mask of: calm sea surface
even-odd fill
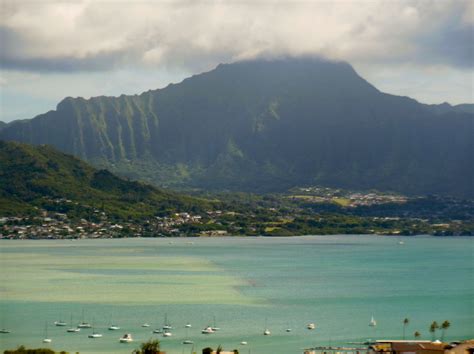
[[[198,352],[205,346],[239,349],[241,353],[266,354],[301,354],[304,347],[362,341],[371,338],[402,338],[404,317],[411,319],[405,333],[411,338],[416,330],[422,333],[422,338],[431,339],[428,329],[430,322],[448,320],[452,323],[444,339],[466,339],[474,336],[474,239],[425,237],[399,238],[368,236],[315,236],[284,238],[139,239],[60,241],[1,241],[0,326],[12,330],[11,334],[0,334],[0,349],[13,348],[20,344],[84,353],[129,353],[143,341],[153,338],[160,339],[164,350],[169,354],[190,353],[193,346],[181,344],[185,338],[192,339]],[[54,327],[53,322],[60,319],[70,323],[71,317],[75,325],[83,319],[94,324],[95,330],[104,336],[99,339],[86,338],[93,331],[84,329],[77,333],[66,333],[66,327]],[[150,331],[163,325],[165,316],[174,328],[172,338],[164,338]],[[214,324],[222,329],[211,336],[199,333],[205,326]],[[120,344],[117,339],[125,333],[131,333],[136,341],[130,344]],[[49,346],[42,343],[45,333],[45,323],[52,342]],[[375,329],[367,325],[372,315],[378,321]],[[120,331],[108,331],[107,327],[113,323],[121,327]],[[318,327],[310,332],[304,326],[313,321]],[[272,332],[272,336],[262,336],[266,326]],[[186,330],[184,325],[189,322],[193,327]],[[140,327],[145,322],[150,324],[149,328]],[[249,342],[247,346],[240,345],[241,341]],[[284,330],[292,327],[291,334]]]

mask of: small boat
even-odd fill
[[[46,322],[45,325],[45,335],[43,340],[41,341],[44,343],[51,343],[52,341],[53,340],[48,337],[48,327]]]
[[[171,337],[172,335],[172,333],[167,330],[163,332],[163,337]]]
[[[186,339],[181,343],[186,344],[194,344],[194,342],[193,341],[189,339]],[[186,334],[185,338],[188,338],[188,334],[189,330],[187,329],[190,327],[186,327]]]
[[[131,334],[124,334],[119,340],[120,343],[128,343],[133,342],[133,338],[132,338]]]
[[[309,323],[308,325],[307,323],[307,328],[308,330],[312,330],[316,328],[316,325],[313,323]]]
[[[286,331],[287,333],[288,331],[288,333],[292,331],[292,329],[291,328],[287,328]]]
[[[159,334],[163,333],[163,330],[161,329],[156,329],[152,331],[154,332],[152,333]]]
[[[80,328],[76,327],[71,327],[67,329],[66,332],[71,333],[75,333],[80,331]],[[72,314],[71,312],[70,322],[71,326],[73,323],[73,319]]]
[[[185,328],[190,328],[193,326],[189,323],[188,322],[185,326]]]
[[[90,328],[92,327],[90,323],[84,321],[84,309],[82,312],[82,319],[81,323],[76,327],[80,328]]]
[[[115,330],[119,330],[120,328],[121,327],[114,325],[110,325],[112,326],[108,327],[108,330],[112,330],[111,331]]]
[[[11,333],[9,330],[5,329],[0,329],[0,334],[6,334]]]
[[[56,326],[62,327],[67,325],[67,323],[61,320],[57,321],[55,321],[54,324]]]
[[[271,333],[267,326],[267,319],[265,319],[265,329],[263,333],[265,336],[271,335]]]
[[[99,333],[96,333],[94,329],[94,327],[92,327],[92,334],[90,334],[89,333],[88,338],[101,338],[103,335]]]
[[[151,324],[146,323],[145,323],[140,326],[146,328],[151,326],[149,325]]]
[[[249,344],[245,341],[243,341],[239,344],[244,345],[246,345]]]
[[[213,330],[211,326],[209,326],[207,327],[200,332],[203,334],[212,334],[216,332]]]
[[[369,324],[370,327],[374,327],[378,324],[377,323],[373,316],[372,316],[370,321]]]
[[[172,327],[168,321],[167,316],[167,314],[165,314],[165,318],[163,328],[162,326],[163,330],[171,330],[172,328]]]
[[[404,241],[399,241],[398,244],[400,245],[404,245]]]
[[[80,332],[81,329],[77,327],[75,328],[71,328],[67,329],[67,332],[70,333],[75,333]]]

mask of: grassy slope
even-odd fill
[[[48,146],[39,146],[35,147],[23,144],[0,141],[0,215],[13,214],[29,210],[33,210],[35,206],[42,207],[51,207],[52,199],[63,198],[71,200],[69,208],[75,208],[92,207],[104,210],[110,215],[119,218],[140,218],[180,210],[199,210],[210,206],[209,202],[199,199],[168,192],[137,182],[128,181],[120,178],[105,170],[97,170],[79,159],[59,152]]]

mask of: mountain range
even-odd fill
[[[309,58],[289,58],[270,61],[258,60],[219,65],[212,71],[193,76],[177,84],[131,96],[82,98],[65,98],[54,110],[31,119],[16,121],[0,127],[0,139],[36,144],[49,144],[60,150],[122,175],[167,187],[259,191],[277,191],[298,185],[320,185],[353,189],[370,189],[387,190],[410,194],[435,194],[474,197],[474,114],[472,105],[424,105],[410,98],[383,93],[358,75],[348,63]]]

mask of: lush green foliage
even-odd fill
[[[209,207],[210,203],[201,199],[184,196],[175,193],[162,191],[150,186],[137,182],[128,181],[117,177],[106,170],[97,170],[76,158],[59,152],[47,146],[34,147],[23,144],[0,141],[0,215],[24,215],[30,213],[34,213],[37,207],[52,211],[66,213],[71,217],[85,217],[91,220],[93,211],[97,209],[104,211],[112,218],[124,220],[132,220],[141,219],[155,215],[166,215],[173,211],[186,210],[201,210],[205,207]],[[66,201],[58,204],[58,200]]]
[[[4,354],[56,354],[56,352],[50,349],[46,348],[28,349],[23,346],[19,346],[17,349],[13,350],[6,350],[5,349]],[[63,351],[62,351],[58,353],[61,354],[68,354],[67,352]]]
[[[150,338],[150,340],[141,344],[140,349],[135,350],[134,349],[133,354],[160,354],[160,341],[158,340],[151,340]]]
[[[133,96],[64,99],[55,110],[30,120],[11,123],[0,131],[0,138],[38,144],[46,143],[93,163],[124,175],[168,187],[265,191],[283,190],[296,185],[316,184],[353,189],[371,189],[399,191],[410,194],[426,194],[430,193],[474,197],[474,179],[473,142],[474,130],[472,109],[447,105],[427,106],[405,97],[398,97],[382,93],[358,76],[348,64],[309,59],[287,59],[270,62],[252,61],[218,66],[215,70],[185,80],[179,84]]]

